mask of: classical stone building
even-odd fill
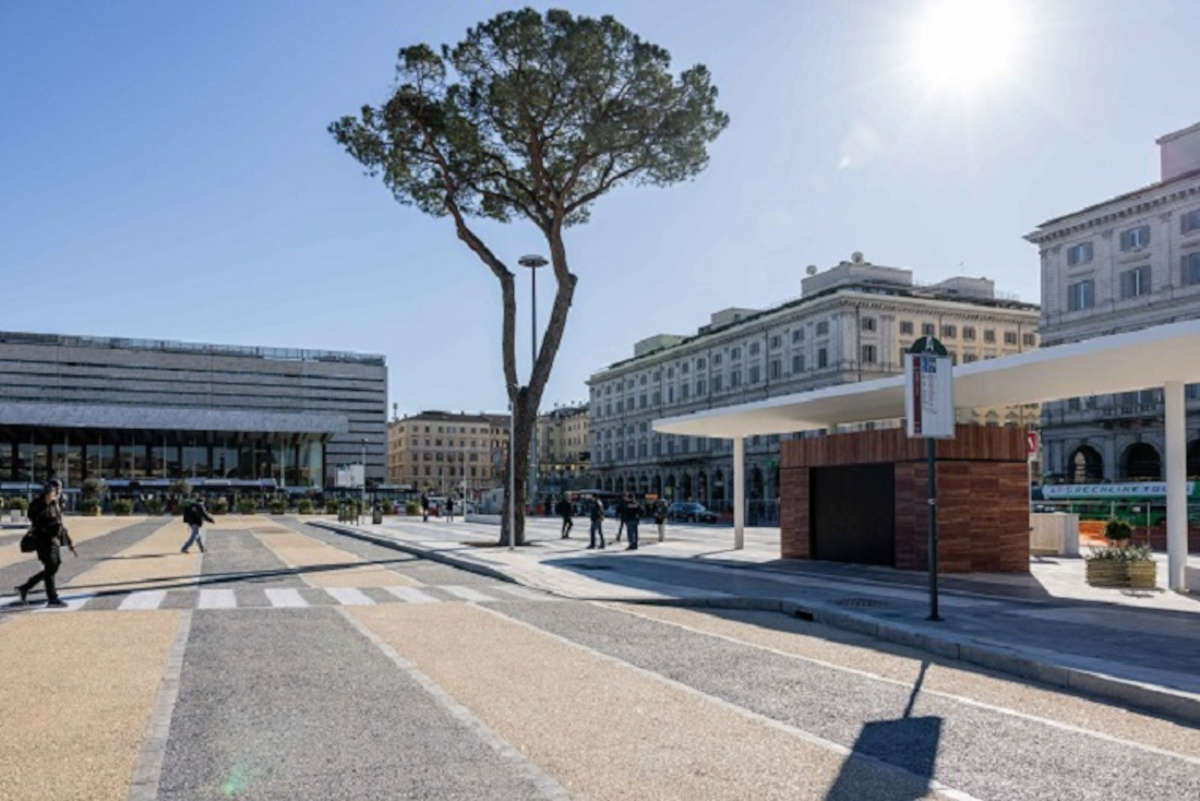
[[[603,490],[661,493],[671,498],[699,500],[722,512],[731,507],[731,444],[725,440],[659,435],[650,428],[654,419],[898,373],[903,351],[922,335],[938,335],[957,363],[997,357],[1037,347],[1038,306],[997,296],[990,279],[958,277],[925,287],[913,283],[911,270],[870,264],[859,254],[821,273],[812,268],[802,282],[802,297],[768,309],[729,308],[718,312],[693,335],[660,335],[635,343],[633,357],[597,372],[588,380],[592,474]],[[751,519],[771,520],[777,512],[780,436],[763,436],[746,440],[746,491]],[[1036,408],[975,410],[966,412],[964,422],[1017,425],[1037,420]]]
[[[538,416],[538,494],[556,493],[566,490],[582,488],[587,481],[590,458],[589,450],[589,416],[587,403],[557,407]]]
[[[394,420],[388,424],[388,483],[444,494],[461,492],[464,482],[469,496],[474,498],[478,492],[502,485],[507,456],[509,415],[505,414],[457,413],[432,410]]]
[[[1200,124],[1158,138],[1161,162],[1160,181],[1043,223],[1025,238],[1039,247],[1041,267],[1042,311],[1040,329],[1043,345],[1053,345],[1200,316],[1200,128]],[[1162,389],[1148,388],[1141,391],[1095,397],[1082,397],[1046,404],[1042,414],[1044,471],[1052,478],[1076,482],[1161,478],[1164,446]],[[1200,384],[1187,386],[1188,475],[1200,475]]]
[[[175,478],[186,478],[198,488],[317,488],[333,486],[338,464],[365,462],[368,483],[384,480],[387,373],[384,356],[343,352],[0,331],[0,490],[18,489],[26,483],[43,481],[52,471],[72,489],[88,478],[103,478],[114,491],[136,488],[145,493],[164,488]]]

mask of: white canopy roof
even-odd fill
[[[1200,382],[1200,320],[1189,320],[957,366],[953,369],[955,407],[976,408],[1048,401],[1071,397],[1123,392],[1162,386],[1168,382]],[[904,417],[904,375],[896,375],[881,379],[845,384],[657,420],[652,424],[656,431],[672,434],[727,438],[824,428],[831,425]]]

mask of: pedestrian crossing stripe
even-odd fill
[[[134,592],[123,599],[118,609],[123,610],[151,610],[159,608],[166,596],[166,590],[151,590]]]
[[[200,589],[196,607],[199,609],[220,609],[237,608],[237,603],[236,598],[232,589]]]
[[[464,600],[476,602],[484,602],[496,600],[490,596],[469,587],[450,585],[440,585],[441,589],[455,596]]]
[[[342,605],[351,606],[370,605],[374,605],[376,602],[364,594],[361,590],[350,587],[329,587],[324,590]]]
[[[381,586],[364,588],[344,587],[260,588],[229,588],[163,589],[135,590],[123,595],[119,593],[63,595],[62,599],[68,606],[61,608],[46,608],[41,598],[34,598],[22,606],[16,596],[0,596],[0,612],[27,611],[67,612],[88,609],[100,611],[149,611],[167,608],[175,609],[190,608],[207,610],[303,608],[325,605],[359,606],[385,604],[391,599],[408,604],[469,602],[484,603],[517,599],[529,601],[554,601],[556,597],[514,584],[496,584],[478,588],[461,585]]]
[[[286,588],[267,588],[264,591],[272,606],[278,608],[300,608],[309,606],[308,602],[302,597],[296,589]]]
[[[415,587],[409,586],[388,586],[381,588],[401,600],[410,603],[430,603],[437,602],[438,599]]]

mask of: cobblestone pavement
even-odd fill
[[[1200,797],[1200,730],[776,613],[569,600],[309,525],[299,518],[229,517],[211,526],[204,555],[178,553],[186,532],[180,523],[164,519],[118,524],[84,541],[78,566],[62,584],[68,608],[57,612],[0,598],[0,799],[301,799],[840,799],[1189,799]]]

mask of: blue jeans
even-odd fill
[[[196,524],[190,524],[191,531],[191,535],[183,547],[184,552],[189,550],[193,543],[197,544],[201,552],[205,551],[201,530],[201,526]]]
[[[635,519],[632,519],[625,522],[627,533],[629,548],[634,549],[638,548],[638,525],[639,521]]]
[[[599,538],[599,547],[605,547],[605,542],[602,527],[602,520],[592,520],[590,530],[590,547],[595,547]]]

